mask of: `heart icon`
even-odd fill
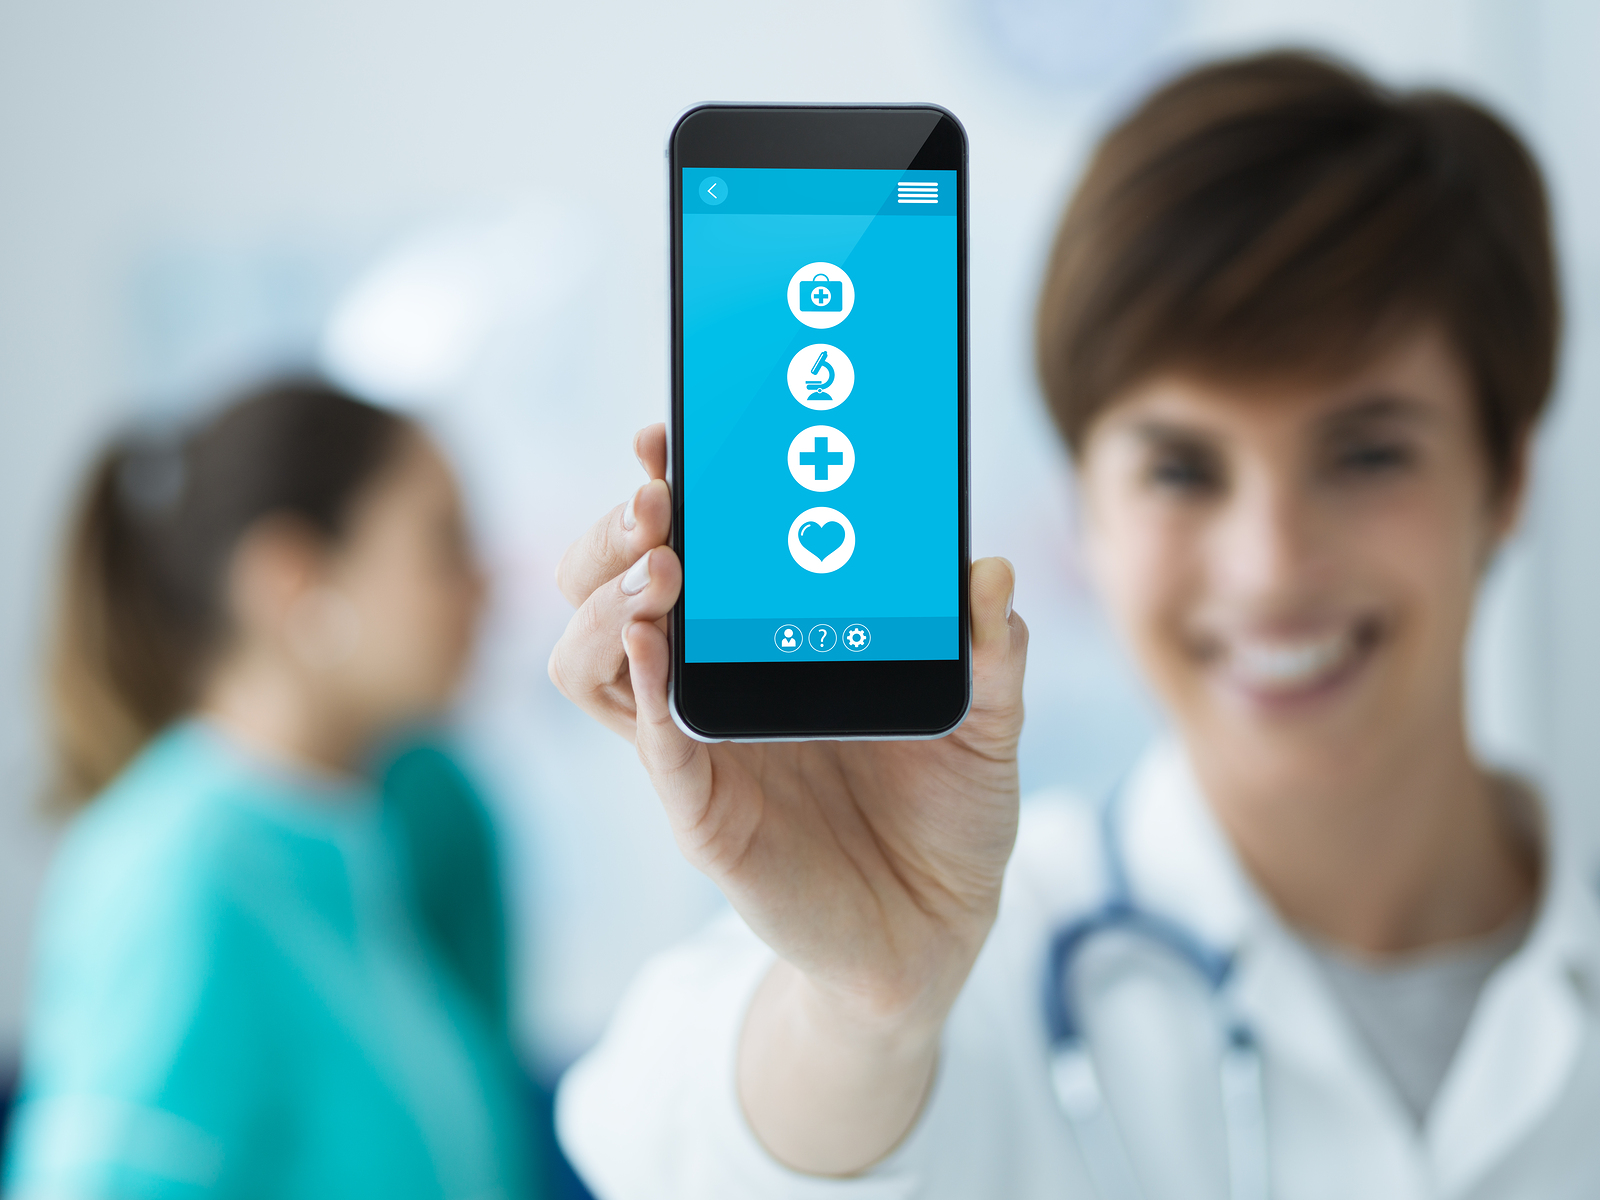
[[[846,535],[845,529],[840,523],[831,521],[824,523],[808,521],[799,529],[798,538],[802,546],[820,560],[824,560],[844,543]]]
[[[806,572],[826,575],[838,570],[851,560],[856,547],[856,533],[848,517],[838,510],[824,506],[807,508],[790,522],[787,537],[788,551],[796,564]]]

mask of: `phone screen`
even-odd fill
[[[958,225],[955,170],[697,168],[682,172],[682,489],[685,578],[684,661],[694,663],[954,659],[960,654]]]

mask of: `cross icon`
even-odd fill
[[[813,288],[811,295],[812,302],[819,308],[826,307],[832,297],[829,288],[818,286]]]
[[[828,474],[830,465],[843,465],[845,455],[841,452],[833,452],[828,449],[828,440],[826,436],[816,436],[813,440],[813,450],[799,453],[798,460],[802,466],[812,466],[814,470],[814,478],[819,481],[827,481]]]

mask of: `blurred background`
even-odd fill
[[[1059,209],[1096,134],[1150,83],[1201,57],[1287,43],[1339,54],[1397,84],[1444,84],[1489,101],[1528,137],[1549,173],[1569,305],[1563,370],[1526,528],[1494,569],[1472,649],[1472,727],[1486,752],[1537,777],[1554,797],[1563,838],[1583,855],[1600,850],[1600,548],[1600,473],[1590,466],[1600,435],[1600,5],[1584,0],[818,0],[805,4],[368,0],[144,0],[8,0],[0,5],[0,877],[0,1095],[21,1033],[32,915],[56,831],[37,811],[46,764],[37,688],[56,544],[74,481],[97,440],[122,422],[169,419],[266,370],[316,366],[353,389],[424,415],[458,458],[496,588],[489,632],[459,720],[460,736],[498,811],[516,922],[519,1033],[531,1070],[549,1080],[596,1037],[621,990],[645,956],[700,925],[720,900],[681,860],[629,746],[585,721],[548,684],[544,663],[569,614],[550,580],[564,545],[640,482],[628,439],[667,410],[665,136],[678,111],[697,100],[932,100],[953,109],[970,133],[974,551],[1010,556],[1020,571],[1017,605],[1032,626],[1024,786],[1103,790],[1157,725],[1098,613],[1076,555],[1069,473],[1035,395],[1030,342],[1035,285]]]

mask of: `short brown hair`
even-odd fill
[[[1559,327],[1557,283],[1545,194],[1536,162],[1514,133],[1485,108],[1436,90],[1394,94],[1348,68],[1301,53],[1277,52],[1203,66],[1162,87],[1110,132],[1099,146],[1065,214],[1049,265],[1038,314],[1038,362],[1049,407],[1075,453],[1096,416],[1121,392],[1159,369],[1192,369],[1227,378],[1294,372],[1337,376],[1384,347],[1386,339],[1424,319],[1439,322],[1475,383],[1489,464],[1497,483],[1511,476],[1522,443],[1543,409],[1552,380]]]

